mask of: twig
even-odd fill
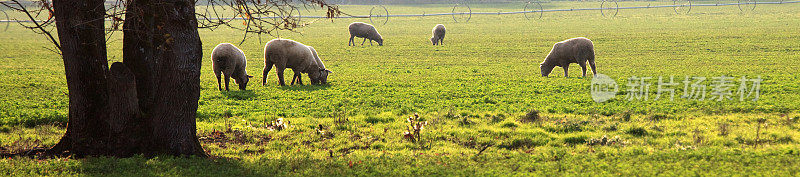
[[[11,0],[12,4],[9,4],[8,1],[4,2],[0,2],[4,6],[25,13],[26,15],[34,25],[30,27],[25,27],[31,29],[38,29],[40,34],[45,34],[49,39],[55,46],[58,51],[61,51],[61,47],[59,43],[48,30],[47,31],[44,27],[52,24],[53,20],[53,11],[51,7],[47,1],[40,1],[40,5],[43,9],[47,9],[51,16],[45,21],[41,23],[30,13],[33,11],[29,11],[22,3],[17,0]],[[12,5],[19,6],[16,8],[12,6]],[[58,52],[59,56],[62,53]],[[41,13],[41,10],[37,11]],[[38,17],[38,12],[37,15]]]

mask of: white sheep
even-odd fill
[[[221,43],[214,48],[211,55],[213,69],[218,82],[218,89],[222,92],[221,81],[221,74],[224,74],[225,82],[225,90],[229,91],[228,87],[231,76],[239,86],[239,90],[245,90],[249,79],[253,77],[247,74],[246,69],[246,57],[242,50],[229,43]]]
[[[549,75],[555,66],[561,66],[564,70],[564,76],[568,78],[568,68],[570,63],[578,63],[582,68],[584,78],[586,75],[586,66],[587,60],[591,67],[593,74],[597,74],[595,66],[595,55],[592,41],[583,37],[578,37],[556,43],[544,61],[540,64],[541,74],[545,77]]]
[[[349,41],[348,46],[352,45],[355,46],[354,37],[364,38],[361,45],[363,45],[368,38],[370,41],[370,45],[372,45],[372,41],[376,41],[381,47],[383,44],[383,39],[379,33],[377,31],[374,26],[361,22],[354,22],[349,25],[350,38]]]
[[[327,84],[327,78],[330,73],[332,73],[332,71],[328,70],[318,55],[316,50],[311,46],[309,46],[307,47],[311,50],[314,57],[316,63],[319,68],[324,70],[326,72],[322,72],[319,74],[321,74],[318,80],[322,84]],[[312,84],[316,84],[314,83],[312,82]]]
[[[323,62],[322,61],[318,55],[316,50],[311,46],[307,46],[311,51],[315,59],[316,64],[319,68],[324,70],[326,72],[321,72],[320,78],[316,80],[319,82],[312,80],[312,84],[327,84],[327,78],[330,73],[332,73],[332,71],[326,69]],[[293,83],[298,80],[298,83],[302,85],[302,80],[300,75],[294,75],[292,81]]]
[[[310,79],[313,85],[320,83],[321,76],[327,77],[327,75],[330,71],[323,69],[317,63],[313,53],[309,47],[301,43],[287,39],[273,39],[266,44],[264,49],[265,65],[262,75],[262,85],[266,85],[267,76],[268,72],[272,69],[273,65],[277,67],[277,75],[281,86],[285,85],[283,73],[286,68],[290,68],[295,72],[292,83],[293,85],[296,79],[301,84],[302,79],[300,79],[301,73],[308,73]]]
[[[440,24],[439,24],[435,26],[432,31],[433,34],[429,41],[431,41],[433,45],[442,45],[445,35],[446,30],[445,29],[444,25]]]

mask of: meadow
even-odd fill
[[[468,23],[457,23],[449,16],[391,18],[377,29],[385,39],[384,46],[348,46],[347,24],[355,21],[370,22],[366,19],[307,20],[312,23],[294,33],[282,31],[275,35],[314,46],[327,67],[334,72],[325,86],[278,86],[275,70],[269,73],[267,85],[261,86],[264,44],[273,36],[250,37],[241,44],[244,32],[223,28],[200,30],[204,51],[199,107],[197,113],[198,137],[211,158],[139,157],[121,159],[97,157],[83,159],[14,157],[0,160],[0,175],[155,175],[180,176],[351,175],[488,175],[492,176],[543,175],[634,175],[638,176],[753,175],[799,176],[800,142],[800,73],[800,4],[777,5],[760,5],[753,11],[741,12],[736,6],[693,7],[690,14],[676,15],[672,8],[621,10],[616,17],[603,17],[599,11],[546,12],[541,19],[527,19],[522,15],[473,15]],[[13,152],[37,146],[50,146],[56,143],[65,130],[68,108],[67,89],[62,61],[58,55],[46,49],[50,45],[45,38],[12,23],[0,36],[0,126],[0,151]],[[555,42],[582,36],[594,41],[598,72],[610,76],[623,88],[614,99],[601,103],[593,102],[590,92],[591,75],[581,78],[580,67],[573,64],[567,79],[557,67],[549,77],[542,77],[538,67]],[[763,78],[758,101],[743,100],[693,100],[681,98],[685,76],[710,78],[719,76]],[[218,92],[209,54],[213,47],[222,42],[234,43],[248,55],[248,74],[255,76],[245,91]],[[650,86],[650,100],[626,100],[626,85],[631,76],[643,77],[674,76],[678,84],[675,100],[652,100],[656,85]],[[453,4],[421,4],[417,5],[386,5],[391,14],[448,13]],[[478,12],[521,11],[524,3],[472,4],[472,10]],[[419,140],[413,141],[404,136],[409,126],[407,119],[416,113],[427,124],[421,131]],[[541,4],[544,9],[595,8],[600,2],[550,2]],[[432,26],[443,24],[448,28],[444,46],[432,46],[429,40]],[[121,32],[109,42],[109,62],[122,61]],[[372,5],[346,5],[340,9],[351,14],[368,14]],[[672,1],[626,2],[622,6],[670,5]],[[285,130],[271,130],[267,125],[280,118],[290,122]],[[286,81],[290,79],[292,70],[287,70]],[[308,14],[323,13],[308,9]]]

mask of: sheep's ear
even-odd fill
[[[248,78],[253,78],[253,76],[251,75],[247,75]]]
[[[325,71],[329,73],[334,73],[332,71],[325,69]]]

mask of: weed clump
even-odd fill
[[[628,134],[635,136],[646,136],[648,133],[646,129],[641,127],[632,127],[634,128],[627,129],[625,132]]]
[[[600,138],[590,138],[586,140],[586,144],[590,146],[606,146],[619,145],[623,145],[627,144],[627,142],[618,136],[614,136],[613,138],[609,138],[605,135],[604,135]]]
[[[289,121],[284,121],[283,118],[278,118],[278,119],[267,125],[266,127],[268,130],[279,131],[283,130],[288,128]]]
[[[405,139],[409,139],[411,142],[416,143],[421,141],[421,130],[422,130],[424,126],[428,124],[427,121],[420,121],[420,117],[416,112],[413,116],[408,118],[407,121],[409,122],[409,126],[407,127],[407,131],[403,134]]]
[[[501,125],[501,127],[506,128],[515,128],[519,126],[515,123],[511,121],[504,123]]]
[[[621,120],[627,122],[631,120],[632,114],[630,111],[627,111],[623,112],[621,116]]]
[[[718,135],[722,136],[726,136],[730,133],[729,132],[730,123],[726,122],[723,122],[718,124],[718,128],[719,132]]]
[[[489,120],[493,123],[498,123],[504,121],[506,117],[505,116],[504,114],[500,114],[494,115],[488,114],[484,117],[487,117],[491,119]]]
[[[537,122],[541,121],[542,119],[539,115],[539,111],[535,110],[529,110],[522,118],[521,116],[520,122],[526,123]]]

